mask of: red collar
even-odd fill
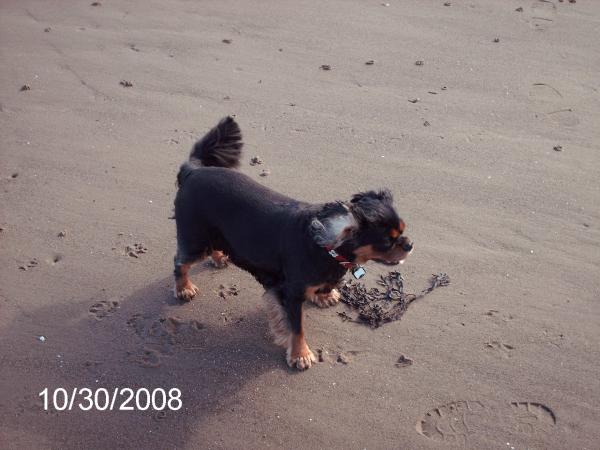
[[[339,262],[345,269],[349,269],[353,268],[357,266],[356,264],[349,261],[342,256],[338,253],[336,252],[334,248],[330,246],[326,246],[325,248],[330,256],[331,256]]]
[[[336,252],[334,248],[330,246],[326,246],[325,248],[328,252],[330,256],[337,260],[342,267],[347,270],[350,270],[355,279],[359,279],[363,277],[366,273],[365,269],[360,265],[349,261],[342,256]]]

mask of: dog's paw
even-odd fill
[[[337,289],[333,289],[327,294],[322,293],[318,293],[309,299],[316,305],[321,308],[325,308],[333,306],[337,304],[340,300],[341,295]]]
[[[213,251],[211,255],[212,263],[214,267],[220,269],[228,267],[229,263],[229,257],[222,252],[220,251]]]
[[[185,301],[191,301],[193,297],[199,293],[199,288],[190,282],[182,286],[175,286],[175,297],[180,300]]]
[[[300,370],[305,370],[311,367],[313,363],[317,363],[317,359],[311,350],[307,347],[301,351],[297,354],[292,354],[291,351],[288,351],[287,356],[287,360],[288,366],[292,368],[296,368]]]

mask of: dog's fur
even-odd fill
[[[405,225],[393,208],[391,193],[387,190],[362,192],[353,196],[350,202],[311,204],[295,200],[266,188],[234,169],[239,165],[242,144],[240,128],[231,117],[226,117],[195,145],[188,161],[182,165],[177,177],[179,188],[175,202],[175,214],[177,229],[177,253],[174,260],[177,298],[188,301],[198,293],[198,288],[189,280],[188,271],[192,264],[210,255],[218,266],[225,265],[228,260],[251,273],[265,288],[269,319],[276,343],[286,347],[288,365],[303,369],[310,367],[315,359],[304,338],[302,319],[303,302],[308,298],[321,307],[334,305],[339,299],[339,293],[334,289],[347,271],[325,248],[333,248],[348,261],[358,265],[373,260],[388,264],[402,263],[412,248],[410,240],[402,235]]]

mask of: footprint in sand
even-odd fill
[[[160,366],[164,356],[171,355],[179,350],[195,350],[201,347],[202,339],[198,332],[205,328],[203,324],[196,320],[184,320],[178,317],[161,317],[157,318],[134,314],[126,323],[141,340],[141,346],[138,352],[133,355],[133,360],[143,367],[151,368]]]
[[[547,406],[540,403],[528,402],[512,402],[496,406],[487,405],[480,401],[457,401],[428,410],[416,424],[416,431],[427,438],[437,441],[460,444],[466,446],[469,440],[477,435],[484,435],[492,432],[496,433],[499,426],[507,432],[509,436],[522,435],[530,435],[536,433],[549,433],[556,423],[556,417],[553,411]]]
[[[558,88],[548,83],[542,82],[538,82],[532,84],[529,90],[529,96],[535,104],[537,109],[542,117],[558,125],[568,127],[572,127],[576,126],[581,122]]]
[[[429,411],[417,422],[416,427],[417,432],[422,435],[433,440],[451,442],[465,445],[469,435],[474,433],[476,427],[472,419],[474,418],[479,421],[490,413],[480,401],[458,401],[440,406]]]
[[[562,93],[556,88],[550,84],[541,82],[531,84],[533,85],[530,88],[529,94],[532,99],[538,102],[545,102],[549,103],[562,101],[563,97]]]
[[[104,300],[93,304],[89,309],[90,314],[97,320],[102,320],[107,317],[113,314],[120,306],[120,302],[115,299],[111,299],[107,300]]]
[[[561,108],[563,109],[554,110],[546,113],[546,117],[550,120],[558,125],[568,127],[573,127],[579,124],[580,122],[579,118],[577,117],[572,108]]]
[[[514,319],[513,315],[509,313],[505,313],[498,310],[491,309],[484,313],[485,316],[489,316],[492,320],[495,323],[500,325]]]
[[[513,429],[516,429],[519,433],[528,434],[532,434],[539,430],[547,431],[556,424],[556,418],[553,411],[545,405],[539,403],[525,402],[510,402],[511,413],[505,416],[512,425]]]
[[[37,258],[33,258],[24,264],[19,266],[19,269],[25,271],[26,271],[29,269],[37,267],[39,264],[39,262]]]
[[[556,4],[552,1],[548,0],[535,0],[529,8],[525,9],[524,19],[530,26],[532,28],[539,31],[543,31],[549,28],[555,23],[557,12]]]
[[[143,367],[150,368],[155,368],[160,366],[162,361],[161,360],[162,355],[160,351],[155,349],[145,347],[142,350],[141,354],[138,359],[138,364]]]
[[[490,341],[485,343],[485,348],[492,351],[495,355],[500,356],[506,358],[510,358],[515,348],[514,346],[497,341]]]

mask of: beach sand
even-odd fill
[[[600,155],[600,53],[600,3],[589,1],[436,1],[213,1],[103,0],[95,7],[91,1],[2,0],[0,10],[0,447],[7,449],[219,448],[444,449],[592,449],[600,447]],[[301,373],[287,368],[283,351],[270,342],[260,286],[246,273],[232,266],[222,271],[200,263],[192,274],[202,293],[190,303],[181,304],[172,297],[172,260],[175,250],[175,225],[171,217],[176,173],[194,142],[223,116],[232,114],[240,124],[246,143],[241,171],[280,192],[310,202],[346,200],[360,190],[388,187],[416,248],[401,269],[409,292],[419,292],[433,273],[447,272],[452,282],[413,304],[402,320],[374,329],[340,319],[344,304],[328,309],[305,307],[307,340],[314,351],[320,350],[324,361]],[[180,389],[183,407],[177,411],[79,411],[44,411],[40,391],[79,388]],[[366,281],[371,284],[389,268],[368,263]],[[218,295],[235,285],[239,293]],[[256,154],[264,164],[248,164]]]

